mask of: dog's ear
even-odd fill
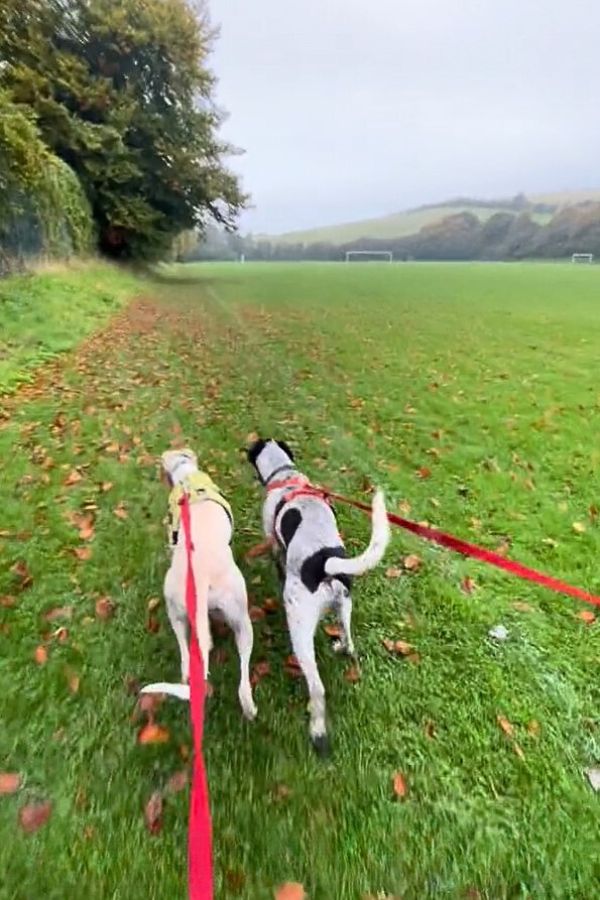
[[[268,441],[263,439],[258,439],[246,450],[248,459],[251,465],[256,466],[256,461],[258,457],[266,445]]]
[[[286,453],[292,462],[296,460],[293,452],[289,446],[285,441],[277,440],[276,442],[279,447]]]

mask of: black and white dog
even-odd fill
[[[351,627],[352,602],[350,592],[352,576],[360,575],[373,568],[381,561],[389,541],[390,533],[382,491],[375,492],[372,504],[372,535],[367,549],[359,556],[348,560],[338,529],[334,513],[323,492],[311,486],[307,478],[299,473],[294,463],[293,453],[284,441],[258,440],[248,449],[248,457],[267,493],[263,508],[263,528],[267,540],[275,550],[283,583],[283,597],[293,650],[306,679],[310,698],[310,735],[316,750],[324,755],[328,750],[326,728],[325,693],[315,658],[314,637],[318,623],[328,609],[333,608],[339,616],[341,635],[335,646],[336,650],[354,655]]]

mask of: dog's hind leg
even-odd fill
[[[189,680],[189,662],[188,627],[187,616],[185,608],[177,601],[170,574],[171,570],[169,570],[166,575],[164,587],[164,593],[167,611],[168,616],[179,646],[181,661],[181,682],[187,684]]]
[[[321,609],[317,600],[311,595],[307,596],[302,585],[298,590],[298,595],[287,583],[284,596],[287,617],[293,650],[306,680],[310,699],[309,706],[310,721],[309,726],[310,737],[316,751],[321,757],[329,754],[329,744],[326,727],[326,714],[325,691],[317,666],[314,643],[315,632],[321,615]]]
[[[244,716],[251,721],[257,716],[257,710],[253,698],[250,680],[250,662],[253,645],[253,632],[252,625],[248,612],[248,604],[246,586],[242,574],[238,571],[235,579],[228,579],[226,584],[221,584],[218,590],[210,594],[210,606],[218,608],[233,632],[240,660],[240,679],[238,691],[238,695]]]
[[[340,639],[334,643],[333,648],[335,652],[348,654],[351,658],[355,656],[355,649],[351,631],[352,601],[350,593],[346,587],[340,583],[336,587],[336,602],[338,606],[338,614],[342,632]]]

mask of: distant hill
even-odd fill
[[[466,198],[460,198],[443,202],[436,205],[428,205],[381,217],[291,232],[279,235],[260,236],[274,243],[285,244],[300,243],[309,244],[320,242],[343,244],[364,238],[379,239],[403,237],[417,233],[422,228],[440,221],[448,216],[465,212],[472,213],[483,222],[499,212],[511,211],[515,212],[528,211],[533,219],[540,224],[546,224],[557,210],[588,201],[600,201],[600,190],[568,191],[527,196],[521,195],[510,199],[489,201]]]

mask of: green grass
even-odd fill
[[[0,435],[4,537],[0,549],[0,594],[14,594],[16,606],[0,610],[0,687],[2,695],[0,770],[22,772],[25,785],[16,797],[0,797],[1,900],[185,897],[187,795],[167,799],[162,833],[151,838],[141,816],[147,798],[181,767],[180,745],[189,743],[187,709],[171,700],[159,712],[172,740],[161,746],[138,746],[126,681],[178,677],[178,652],[161,605],[159,632],[146,629],[148,599],[159,595],[167,562],[162,522],[167,502],[153,459],[174,440],[188,440],[227,493],[236,513],[235,552],[239,557],[260,538],[260,492],[239,449],[253,430],[284,436],[296,448],[303,471],[345,493],[364,497],[365,478],[384,486],[392,510],[409,501],[412,515],[491,547],[507,542],[514,557],[598,592],[600,399],[597,376],[599,270],[556,265],[190,266],[154,289],[155,303],[136,304],[108,333],[65,360],[41,397],[15,397]],[[600,871],[594,846],[599,804],[582,773],[600,759],[599,630],[576,618],[582,606],[396,532],[386,564],[396,567],[408,552],[423,557],[419,572],[389,580],[383,567],[355,584],[354,631],[363,671],[357,685],[344,679],[345,667],[320,633],[317,651],[326,688],[334,756],[325,765],[313,757],[308,743],[304,686],[282,670],[289,642],[279,613],[257,622],[254,660],[269,660],[272,672],[256,688],[259,719],[251,726],[241,719],[235,690],[237,662],[230,638],[216,638],[228,657],[212,666],[213,695],[207,712],[206,751],[214,820],[217,897],[267,900],[281,881],[302,881],[311,900],[361,900],[362,896],[525,898],[595,897]],[[54,803],[52,818],[36,835],[22,836],[16,825],[18,807],[31,799],[49,797]],[[242,563],[255,605],[277,592],[275,575],[269,562]],[[82,543],[64,515],[92,505],[96,531],[88,562],[72,555]],[[369,520],[340,507],[340,526],[352,551],[367,541]],[[75,607],[65,644],[51,637],[42,613],[64,604]],[[416,646],[418,665],[390,657],[380,641],[401,638]],[[114,599],[115,619],[95,621],[94,600],[105,594]],[[23,592],[9,566],[25,560],[34,582]],[[394,772],[404,773],[409,795],[399,804],[390,795]],[[523,759],[496,723],[499,715],[512,722]],[[511,632],[508,642],[496,645],[486,635],[499,622]],[[33,651],[45,639],[50,653],[46,666],[35,665]],[[84,477],[70,488],[62,483],[75,465]],[[478,585],[470,596],[460,588],[467,575]],[[129,512],[124,521],[112,513],[121,500]],[[67,686],[73,672],[81,678],[76,695]]]
[[[31,371],[42,363],[71,348],[92,331],[127,299],[135,284],[133,279],[115,268],[90,264],[71,268],[58,266],[40,274],[15,276],[0,282],[0,395],[31,378]]]

